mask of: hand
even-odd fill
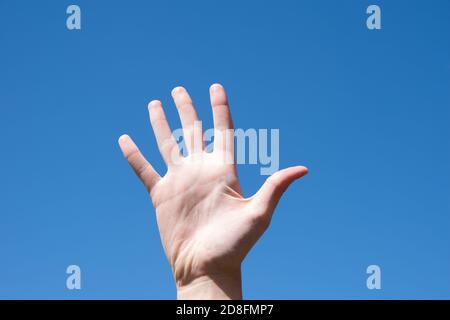
[[[164,249],[172,268],[177,287],[177,298],[210,299],[242,299],[240,266],[245,256],[269,225],[274,210],[282,194],[291,183],[307,173],[307,168],[300,166],[281,170],[269,177],[257,193],[248,199],[242,196],[235,163],[229,160],[234,158],[233,126],[225,91],[221,85],[215,84],[210,87],[210,95],[214,119],[214,150],[210,153],[205,152],[200,122],[190,97],[184,88],[178,87],[171,92],[181,120],[188,156],[183,157],[169,127],[161,103],[156,100],[151,102],[148,107],[151,121],[160,152],[168,168],[167,172],[162,178],[146,160],[129,136],[124,135],[119,138],[119,144],[126,159],[147,188],[155,208],[157,221]]]

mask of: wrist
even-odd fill
[[[196,278],[186,284],[182,284],[177,281],[177,299],[182,300],[237,300],[242,299],[242,281],[241,272],[240,269],[233,272],[203,275]]]

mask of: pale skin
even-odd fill
[[[219,84],[215,84],[210,87],[210,96],[214,121],[214,152],[205,151],[198,117],[189,94],[183,87],[173,88],[172,95],[180,117],[188,153],[186,157],[182,156],[168,124],[161,102],[156,99],[148,104],[151,124],[162,156],[167,166],[167,173],[161,177],[144,157],[128,135],[122,135],[119,139],[119,145],[125,157],[148,191],[156,212],[156,217],[164,250],[170,263],[176,283],[178,299],[242,299],[241,276],[241,263],[249,251],[269,226],[274,210],[283,193],[292,182],[308,173],[306,168],[300,165],[278,171],[267,179],[258,192],[246,199],[242,194],[235,163],[228,159],[234,159],[234,148],[232,136],[233,124],[224,87]]]

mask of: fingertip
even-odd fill
[[[161,105],[161,101],[159,100],[153,100],[149,102],[148,106],[148,110],[152,110],[150,109],[153,108],[157,107]]]
[[[130,139],[129,135],[125,134],[122,134],[118,139],[118,143],[121,144],[123,144],[125,141]]]
[[[215,83],[210,86],[210,90],[211,92],[215,92],[224,88],[223,87],[220,83]]]
[[[227,96],[224,88],[221,84],[217,83],[214,83],[210,88],[210,97],[212,106],[221,105],[226,105],[227,103]]]
[[[123,153],[127,148],[128,144],[129,146],[129,142],[131,139],[128,134],[124,134],[119,137],[118,142],[119,146]]]
[[[307,167],[303,166],[297,166],[297,168],[299,172],[301,175],[302,176],[303,176],[309,173],[309,169]]]
[[[296,166],[288,169],[289,170],[288,172],[294,180],[296,180],[308,174],[309,170],[307,167],[303,166]]]
[[[272,176],[268,177],[273,180],[277,180],[279,179],[283,180],[288,181],[291,183],[295,180],[296,180],[304,176],[308,173],[308,168],[307,168],[303,166],[292,166],[294,167],[289,167],[276,172]]]
[[[123,152],[126,152],[134,148],[136,148],[136,146],[134,142],[131,137],[127,134],[124,134],[120,136],[118,140],[119,145]]]
[[[171,94],[173,96],[175,96],[180,93],[186,90],[185,89],[185,88],[181,86],[176,86],[176,87],[172,89]]]

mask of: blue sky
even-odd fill
[[[250,253],[243,265],[244,298],[279,298],[296,299],[319,298],[450,298],[450,89],[450,1],[270,1],[76,1],[82,12],[82,30],[70,31],[65,28],[67,1],[0,1],[0,6],[0,124],[2,139],[0,169],[0,298],[144,298],[175,298],[175,289],[169,266],[162,249],[152,207],[144,189],[125,163],[116,141],[121,134],[130,133],[160,174],[165,169],[148,122],[146,106],[151,99],[162,99],[173,129],[180,126],[170,95],[172,87],[183,84],[190,92],[206,127],[213,125],[207,88],[214,82],[221,82],[228,91],[236,128],[278,128],[280,132],[280,167],[301,164],[309,167],[310,174],[287,191],[276,212],[271,227]],[[240,165],[239,171],[245,195],[252,195],[264,181],[257,165]],[[82,269],[82,291],[66,290],[66,266],[77,263]],[[377,3],[382,9],[382,30],[370,31],[366,28],[366,7]],[[373,263],[382,267],[382,290],[367,290],[365,268]]]

